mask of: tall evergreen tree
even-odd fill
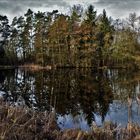
[[[43,25],[45,14],[46,13],[39,12],[37,13],[35,13],[35,23],[34,25],[35,29],[34,33],[35,32],[34,44],[35,54],[35,60],[37,64],[44,65],[43,54],[43,32],[44,28],[43,30]]]
[[[54,22],[50,28],[51,32],[51,34],[49,34],[50,38],[50,42],[51,41],[53,45],[53,49],[56,54],[54,57],[55,57],[58,62],[57,62],[59,66],[63,66],[68,64],[69,62],[69,54],[67,54],[71,52],[69,52],[68,39],[67,41],[69,33],[69,31],[68,33],[69,29],[68,16],[62,15],[64,14],[58,14]]]
[[[83,7],[80,5],[74,5],[71,10],[71,13],[69,23],[69,30],[71,41],[71,62],[72,60],[71,64],[74,66],[80,67],[78,66],[80,66],[79,55],[80,51],[79,50],[80,45],[79,47],[80,35],[80,27],[81,19],[83,12]]]
[[[11,64],[18,64],[18,57],[19,45],[18,47],[19,43],[18,45],[19,40],[19,36],[17,26],[17,17],[14,17],[11,24],[11,31],[9,43],[9,48],[8,46],[7,53],[8,57]]]
[[[26,56],[25,57],[26,61],[29,60],[27,61],[31,60],[30,61],[33,59],[32,51],[33,53],[33,11],[29,9],[28,9],[27,13],[25,15],[26,19],[23,33],[24,40],[25,50]]]
[[[81,25],[81,31],[80,48],[80,53],[81,51],[80,55],[81,63],[83,66],[84,67],[91,67],[92,63],[92,58],[93,58],[92,56],[95,50],[96,46],[95,40],[96,26],[96,18],[97,20],[96,13],[98,13],[94,10],[94,6],[92,5],[90,5],[86,11],[85,14],[86,15],[84,20],[83,21]]]
[[[24,34],[25,20],[23,16],[20,16],[17,20],[16,27],[17,25],[18,35],[18,46],[19,50],[18,48],[19,51],[18,52],[19,58],[22,63],[24,63],[26,55],[26,48],[25,44],[24,40],[25,42],[24,38]]]
[[[107,11],[103,10],[103,13],[100,19],[98,24],[97,37],[97,41],[98,47],[96,53],[98,57],[99,62],[98,65],[99,67],[103,67],[102,66],[107,64],[108,61],[111,54],[111,48],[113,40],[113,26],[111,25],[111,21],[109,19],[106,14],[106,12]]]
[[[10,30],[9,21],[7,17],[8,16],[4,16],[0,15],[0,65],[3,64],[4,64],[5,49],[6,46],[8,42],[8,38],[10,34]],[[6,57],[5,58],[6,60]]]

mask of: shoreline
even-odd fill
[[[140,70],[140,68],[134,68],[127,66],[105,66],[96,68],[94,67],[83,67],[69,66],[53,66],[49,65],[43,66],[32,64],[27,64],[23,65],[18,65],[14,66],[16,65],[10,66],[6,66],[6,65],[4,66],[0,65],[0,70],[9,69],[17,69],[15,68],[27,69],[35,71],[40,70],[46,70],[61,69],[93,69],[98,70],[96,69],[100,70],[113,69],[119,69],[126,70],[124,69],[136,70]]]

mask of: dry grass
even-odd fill
[[[52,66],[46,66],[44,67],[39,65],[31,64],[24,64],[26,65],[17,66],[20,68],[25,68],[32,71],[45,70],[51,70],[52,68]]]
[[[130,124],[125,128],[121,128],[111,123],[105,123],[103,127],[101,128],[97,127],[96,125],[92,126],[91,130],[90,132],[86,132],[79,130],[70,129],[61,131],[58,126],[56,121],[55,116],[53,113],[49,114],[46,112],[36,112],[31,110],[27,108],[15,107],[9,106],[8,104],[4,103],[1,100],[0,105],[0,140],[140,140],[140,127],[136,125],[130,125]]]
[[[59,131],[59,129],[54,118],[52,114],[49,114],[45,112],[44,113],[40,112],[36,112],[32,111],[27,108],[13,107],[1,102],[0,107],[0,140],[20,140],[24,139],[29,140],[36,139],[38,140],[46,138],[48,140],[48,139],[51,140],[55,139],[52,137],[56,136],[55,132]]]

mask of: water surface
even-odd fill
[[[46,111],[44,110],[52,111],[56,111],[56,117],[58,125],[63,129],[68,128],[79,128],[83,130],[89,130],[93,123],[96,123],[99,127],[106,121],[110,121],[115,122],[123,126],[127,125],[127,122],[131,120],[132,122],[140,124],[140,106],[135,99],[140,92],[140,72],[131,72],[127,70],[112,70],[100,71],[96,72],[90,69],[62,69],[47,71],[30,71],[23,69],[17,69],[15,70],[0,70],[0,97],[6,101],[17,106],[19,105],[22,106],[26,105],[31,108],[35,110]],[[128,97],[132,98],[132,108],[128,109],[128,102],[127,104]]]

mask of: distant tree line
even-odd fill
[[[89,5],[86,10],[80,5],[74,5],[70,10],[70,15],[63,14],[58,12],[58,10],[54,10],[51,12],[40,12],[34,13],[30,8],[23,16],[14,18],[10,25],[7,16],[0,15],[0,65],[19,65],[30,64],[30,63],[39,65],[44,66],[48,65],[60,67],[91,67],[114,66],[124,66],[131,65],[136,66],[140,60],[140,36],[139,38],[140,30],[140,18],[135,13],[131,13],[128,19],[124,20],[119,20],[121,19],[114,20],[110,17],[108,17],[105,10],[103,10],[103,13],[97,15],[97,11],[95,10],[93,5]]]

